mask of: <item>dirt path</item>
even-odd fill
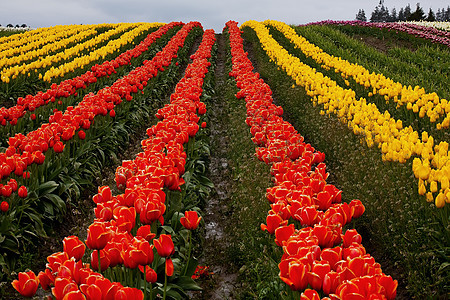
[[[223,36],[219,34],[216,38],[218,45],[218,51],[216,63],[215,77],[216,85],[215,87],[216,93],[208,110],[210,118],[210,129],[211,155],[208,176],[215,186],[205,206],[203,216],[205,223],[205,238],[203,248],[203,255],[200,259],[200,265],[208,265],[210,271],[214,273],[211,279],[202,282],[203,291],[197,292],[192,295],[194,299],[234,299],[233,292],[237,284],[238,273],[227,261],[227,248],[229,245],[225,231],[226,226],[230,221],[228,204],[232,190],[232,183],[230,162],[228,158],[229,145],[229,138],[227,134],[229,124],[227,121],[228,115],[227,102],[221,91],[226,83],[225,81],[226,41]]]

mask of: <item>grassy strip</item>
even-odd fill
[[[245,101],[236,99],[235,95],[237,91],[236,84],[233,78],[229,77],[228,73],[231,69],[231,57],[229,51],[229,36],[224,33],[224,38],[227,44],[227,50],[226,75],[223,79],[225,83],[221,92],[224,100],[224,110],[214,122],[221,122],[226,125],[229,139],[227,157],[231,167],[231,180],[233,180],[229,209],[229,215],[230,221],[225,230],[230,244],[226,252],[226,259],[239,270],[239,289],[234,290],[234,296],[238,299],[274,299],[279,298],[280,292],[286,288],[283,282],[279,279],[277,262],[281,256],[281,252],[274,244],[270,237],[260,229],[260,224],[264,222],[270,207],[265,197],[266,188],[272,186],[270,174],[270,168],[256,158],[255,154],[255,146],[251,140],[251,135],[248,127],[245,123],[246,115]]]
[[[406,297],[413,295],[419,298],[427,296],[434,297],[448,293],[449,272],[447,260],[449,256],[448,229],[439,222],[435,215],[439,213],[422,201],[410,200],[419,198],[412,173],[410,163],[403,164],[383,162],[377,148],[369,148],[333,115],[324,117],[320,115],[320,107],[315,107],[303,89],[299,87],[291,88],[294,82],[270,61],[260,46],[258,39],[252,30],[244,28],[244,38],[252,42],[255,52],[257,69],[265,80],[270,85],[278,104],[284,108],[285,114],[284,118],[293,124],[305,137],[305,141],[312,144],[326,154],[326,161],[330,174],[330,182],[342,190],[344,199],[360,199],[366,207],[365,215],[357,221],[357,229],[363,236],[363,244],[381,265],[383,270],[399,281],[398,292]]]

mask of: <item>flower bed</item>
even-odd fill
[[[340,191],[334,186],[326,183],[327,176],[323,153],[317,152],[311,145],[303,143],[303,137],[298,134],[291,124],[281,119],[282,108],[272,104],[271,91],[257,73],[253,73],[251,63],[244,52],[239,30],[235,22],[228,22],[233,68],[230,76],[235,77],[237,86],[241,89],[236,96],[245,99],[247,106],[247,117],[246,122],[251,128],[254,143],[259,146],[256,150],[257,158],[271,165],[276,185],[267,191],[267,196],[272,208],[268,213],[267,224],[262,224],[261,228],[275,235],[275,242],[282,248],[284,253],[280,264],[280,278],[294,290],[304,290],[309,286],[316,291],[306,290],[302,296],[306,299],[320,299],[317,291],[321,290],[332,299],[343,299],[351,295],[363,299],[377,296],[395,299],[397,282],[390,277],[383,274],[380,267],[361,245],[361,236],[353,229],[342,232],[345,225],[364,212],[364,207],[359,200],[341,204]],[[296,229],[294,223],[303,228]]]

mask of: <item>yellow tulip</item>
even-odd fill
[[[441,208],[444,207],[447,200],[446,195],[442,194],[444,193],[439,193],[435,199],[435,204],[437,208]]]

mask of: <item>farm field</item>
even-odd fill
[[[366,23],[328,21],[295,26],[274,20],[250,21],[240,24],[229,20],[221,33],[203,27],[200,22],[134,23],[58,26],[0,35],[0,257],[0,298],[107,299],[449,299],[450,239],[449,214],[450,192],[449,112],[450,35],[445,24]]]

